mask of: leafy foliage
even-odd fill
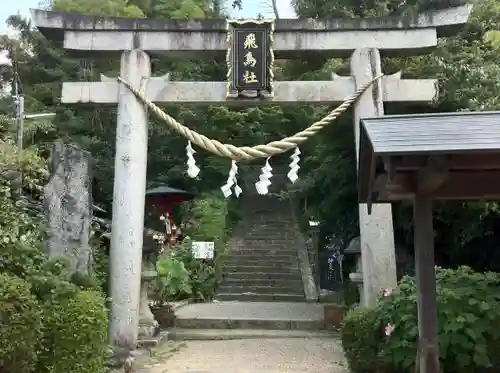
[[[190,281],[190,274],[181,258],[178,258],[178,250],[188,251],[190,248],[183,248],[191,243],[186,240],[174,248],[176,255],[174,256],[172,252],[161,254],[158,259],[156,265],[158,276],[152,292],[152,300],[156,303],[155,306],[162,306],[170,302],[191,297],[193,290]]]
[[[158,276],[152,295],[153,300],[160,305],[173,301],[190,298],[204,301],[212,298],[222,278],[222,269],[228,234],[228,202],[223,198],[209,194],[188,202],[183,203],[183,214],[186,224],[187,235],[183,241],[173,246],[169,252],[162,253],[159,257],[156,264]],[[216,251],[214,260],[197,259],[193,257],[192,246],[192,240],[215,242]]]
[[[439,78],[438,96],[433,106],[419,107],[407,107],[395,104],[386,104],[386,113],[443,112],[469,110],[491,110],[500,108],[498,78],[498,39],[500,4],[499,0],[487,0],[475,4],[469,22],[457,36],[439,40],[438,48],[429,55],[404,58],[383,58],[383,71],[389,74],[400,70],[405,78]],[[359,231],[357,213],[355,158],[353,143],[352,118],[345,114],[320,136],[314,139],[301,150],[305,154],[302,165],[300,182],[289,192],[289,196],[298,200],[306,218],[311,216],[322,222],[320,237],[320,247],[333,235],[346,245]],[[499,218],[497,204],[480,202],[468,203],[445,202],[436,204],[434,212],[435,219],[437,262],[442,265],[454,267],[461,264],[468,264],[479,270],[498,270],[496,248],[500,242],[498,234]],[[407,18],[419,11],[436,9],[462,4],[462,1],[379,1],[375,2],[361,0],[323,1],[296,0],[295,7],[300,17],[366,17],[386,15],[402,15]],[[348,73],[348,61],[322,60],[316,56],[306,61],[288,61],[284,69],[288,79],[303,78],[316,79],[327,72]],[[413,240],[411,207],[394,204],[394,221],[397,246],[412,248]],[[310,110],[306,118],[299,117],[295,111],[290,118],[292,122],[299,119],[304,123],[315,119]],[[483,248],[478,256],[478,247]]]
[[[489,272],[484,274],[475,272],[468,267],[461,267],[455,270],[437,268],[438,304],[438,329],[441,365],[444,373],[477,372],[496,371],[500,366],[500,360],[496,352],[500,342],[500,332],[490,326],[500,322],[500,294],[499,290],[500,278],[498,274]],[[386,372],[413,372],[418,335],[415,279],[406,275],[393,292],[380,297],[375,308],[371,309],[351,311],[345,319],[342,331],[342,342],[350,367],[355,373]],[[386,336],[385,329],[388,325],[394,329]]]
[[[206,241],[211,240],[215,242],[218,252],[222,254],[225,250],[225,246],[228,236],[228,226],[229,202],[217,194],[212,193],[200,196],[194,200],[183,203],[183,210],[182,214],[187,220],[187,233],[193,240]]]
[[[54,302],[47,302],[43,304],[44,322],[44,331],[43,348],[38,361],[37,372],[60,373],[71,371],[82,373],[105,373],[105,362],[108,352],[107,335],[108,319],[104,299],[101,293],[93,291],[80,291],[68,298],[62,298]]]
[[[26,138],[43,150],[47,142],[59,137],[89,150],[95,158],[94,200],[107,209],[111,208],[116,109],[112,108],[65,107],[59,103],[60,81],[99,80],[99,74],[118,75],[118,61],[114,59],[71,59],[57,43],[49,42],[19,17],[11,17],[10,22],[21,34],[21,40],[4,39],[1,43],[13,52],[26,99],[27,111],[50,111],[58,114],[52,125]],[[439,78],[439,95],[433,107],[410,108],[397,105],[387,105],[387,112],[445,111],[495,109],[499,107],[498,65],[500,4],[498,0],[487,0],[476,3],[469,23],[459,35],[439,40],[439,46],[432,54],[420,57],[383,59],[385,73],[402,70],[405,77]],[[315,139],[304,145],[300,182],[286,194],[297,201],[306,220],[312,216],[322,222],[321,238],[325,239],[334,234],[346,243],[358,233],[354,142],[351,117],[346,114]],[[166,108],[170,113],[184,123],[210,137],[239,145],[260,143],[288,135],[322,116],[328,108],[295,105],[291,107],[212,107],[206,108],[186,107]],[[491,268],[493,262],[485,258],[495,254],[490,250],[479,258],[466,254],[473,252],[475,247],[494,247],[500,241],[495,228],[499,221],[496,204],[473,203],[459,204],[448,203],[438,206],[436,213],[438,263],[452,266],[472,260],[475,268]],[[171,132],[160,122],[152,120],[150,127],[150,154],[148,162],[149,183],[163,182],[197,192],[217,190],[227,176],[229,161],[200,152],[196,155],[202,169],[202,182],[194,183],[185,177],[184,140]],[[204,18],[225,16],[221,2],[205,0],[176,1],[156,0],[108,0],[101,2],[77,0],[56,0],[51,3],[52,9],[105,16],[164,18]],[[418,12],[464,4],[463,0],[411,0],[403,2],[391,0],[378,1],[358,0],[295,0],[294,5],[299,17],[366,17],[386,15],[401,15],[403,20],[410,19]],[[204,81],[225,80],[225,61],[178,60],[153,57],[154,74],[170,73],[173,80]],[[348,63],[311,54],[311,58],[303,61],[276,61],[276,79],[299,80],[330,79],[330,72],[347,73]],[[404,246],[411,247],[412,228],[408,208],[398,206],[395,210],[395,229],[398,241]],[[12,115],[12,108],[0,104],[0,110]]]
[[[158,305],[162,305],[172,301],[191,299],[199,301],[203,301],[210,300],[213,296],[221,279],[222,271],[217,261],[207,260],[194,258],[192,251],[192,243],[191,239],[187,238],[181,243],[177,244],[172,247],[172,251],[163,254],[158,258],[157,265],[158,278],[152,293],[152,298]]]
[[[62,137],[90,151],[96,159],[94,194],[95,201],[107,209],[111,207],[115,126],[115,108],[67,108],[59,104],[60,81],[98,80],[100,73],[111,75],[118,73],[118,60],[70,59],[57,43],[51,43],[29,28],[21,19],[13,17],[10,22],[21,31],[21,43],[5,41],[15,51],[19,74],[22,78],[28,110],[58,112],[54,126],[43,135],[38,134],[32,139],[42,148],[46,142],[57,137]],[[498,108],[498,32],[499,0],[486,0],[476,5],[469,25],[458,36],[440,40],[439,48],[431,55],[420,57],[384,59],[384,71],[388,73],[401,69],[407,77],[438,77],[441,85],[435,108],[419,108],[415,110],[445,111],[489,109]],[[287,194],[298,201],[306,219],[311,216],[323,222],[321,236],[326,237],[334,234],[346,242],[358,233],[354,144],[351,118],[347,114],[302,148],[301,181]],[[260,143],[290,134],[322,116],[328,108],[297,106],[291,107],[262,107],[240,108],[215,107],[205,108],[185,107],[167,108],[169,112],[184,123],[210,137],[240,145]],[[196,157],[202,169],[202,183],[194,183],[185,177],[184,140],[169,131],[163,124],[153,119],[150,128],[150,154],[148,164],[149,183],[161,182],[198,192],[213,191],[223,184],[230,162],[199,152]],[[199,18],[224,16],[220,2],[193,0],[180,3],[162,0],[135,1],[107,0],[94,6],[92,2],[77,0],[56,0],[52,4],[53,9],[80,12],[93,15],[162,18]],[[398,14],[409,18],[414,12],[463,4],[461,0],[414,0],[403,2],[388,0],[375,2],[363,0],[322,1],[296,0],[295,7],[300,17],[368,17],[377,15]],[[448,205],[437,210],[438,246],[457,252],[484,235],[495,237],[491,218],[498,215],[491,203],[485,213],[484,204]],[[170,73],[172,79],[194,81],[225,80],[225,61],[181,61],[154,57],[153,63],[156,74]],[[276,75],[278,79],[301,80],[329,79],[330,72],[345,73],[347,64],[340,60],[329,60],[312,56],[308,61],[277,61]],[[398,239],[403,245],[411,247],[412,229],[406,208],[397,208],[395,222]],[[439,254],[440,263],[455,265],[460,262],[456,255]],[[387,112],[414,112],[414,109],[392,105]],[[449,239],[459,236],[466,232],[466,239]],[[476,266],[488,266],[488,261],[478,262]],[[26,45],[30,45],[31,53],[26,53]]]
[[[214,242],[215,246],[215,256],[213,260],[201,260],[193,258],[190,244],[188,250],[184,250],[181,254],[186,267],[191,272],[191,279],[193,295],[195,299],[208,300],[212,299],[222,279],[223,267],[231,225],[231,210],[229,202],[217,193],[209,193],[198,198],[186,204],[184,212],[185,219],[189,222],[186,229],[188,237],[193,240]]]
[[[17,277],[4,273],[0,273],[0,318],[2,321],[0,324],[0,372],[4,373],[13,372],[26,373],[33,372],[35,367],[39,346],[38,339],[42,326],[42,316],[38,306],[38,302],[31,292],[29,283]]]
[[[80,373],[100,373],[104,371],[104,358],[107,351],[107,313],[103,296],[91,291],[83,291],[72,282],[64,260],[49,260],[43,252],[43,228],[39,215],[30,209],[30,200],[12,192],[19,186],[34,199],[40,198],[43,184],[47,174],[45,162],[36,146],[30,146],[21,153],[9,137],[4,136],[0,141],[0,201],[2,208],[0,216],[0,315],[2,320],[1,331],[4,344],[0,345],[0,372],[42,372],[53,373],[71,370]],[[20,169],[23,173],[22,185],[18,184]]]
[[[144,18],[144,13],[140,8],[133,4],[131,4],[125,0],[109,0],[105,1],[97,0],[91,0],[83,2],[76,2],[72,0],[54,0],[52,3],[52,9],[55,11],[72,12],[98,16],[104,14],[111,16],[135,18]]]

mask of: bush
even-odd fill
[[[183,261],[177,257],[181,250],[187,251],[183,248],[188,244],[191,245],[190,241],[185,240],[180,244],[176,245],[173,252],[162,253],[158,258],[156,266],[158,275],[155,282],[151,297],[154,302],[156,307],[160,307],[170,302],[191,297],[192,295],[192,290],[190,277],[190,273],[186,268]]]
[[[108,318],[104,299],[99,292],[91,291],[79,291],[71,297],[52,302],[47,302],[44,307],[44,333],[43,350],[39,359],[37,372],[58,373],[72,372],[77,373],[101,373],[105,371],[105,361],[108,351],[107,336]]]
[[[107,315],[104,299],[98,293],[81,290],[82,285],[91,286],[91,281],[72,283],[65,260],[49,260],[42,250],[44,231],[35,200],[42,195],[44,179],[47,174],[45,161],[38,154],[36,149],[25,150],[19,155],[14,141],[2,138],[0,149],[0,239],[0,373],[27,373],[31,372],[50,373],[70,372],[81,373],[100,373],[104,371],[104,359],[107,354]],[[16,199],[10,182],[15,180],[20,169],[23,174],[23,191],[30,192],[31,198]]]
[[[349,363],[350,369],[354,372],[366,372],[375,371],[372,366],[377,360],[377,349],[378,335],[372,332],[374,319],[372,310],[364,308],[356,308],[347,313],[343,320],[342,335],[342,340],[346,357]]]
[[[181,261],[189,274],[189,279],[190,295],[194,300],[207,301],[212,299],[219,284],[222,278],[222,270],[220,264],[220,259],[216,253],[215,260],[210,260],[198,259],[194,258],[192,251],[192,245],[191,240],[185,239],[182,244],[178,245],[172,254],[175,259]]]
[[[466,266],[455,270],[437,268],[438,306],[438,325],[440,356],[443,373],[459,373],[464,372],[477,373],[500,371],[500,358],[497,351],[500,346],[500,330],[490,326],[500,324],[500,276],[494,273],[476,273]],[[390,294],[381,295],[375,308],[362,310],[353,310],[346,316],[342,330],[342,341],[346,356],[352,371],[356,373],[367,373],[378,372],[389,373],[396,372],[400,373],[413,372],[416,353],[418,333],[415,280],[407,275],[400,282],[395,290]],[[394,330],[389,330],[386,336],[386,326]]]
[[[29,283],[19,278],[2,273],[0,273],[0,372],[5,373],[25,373],[32,372],[35,364],[39,345],[39,338],[41,330],[41,314],[39,310],[39,305],[35,297],[31,293]]]
[[[152,295],[158,304],[170,301],[190,298],[203,301],[209,300],[213,297],[218,286],[222,279],[222,267],[228,236],[228,204],[227,200],[219,196],[219,191],[215,194],[208,194],[183,204],[183,217],[187,222],[185,231],[186,237],[182,242],[175,245],[170,253],[161,255],[156,263],[159,275]],[[212,260],[194,259],[192,252],[191,240],[200,241],[209,241],[215,243],[215,258]],[[169,276],[163,275],[167,272]]]
[[[211,300],[222,278],[220,266],[218,259],[212,260],[194,259],[192,251],[192,242],[189,238],[185,238],[182,242],[175,245],[170,252],[161,254],[157,260],[156,267],[158,272],[158,276],[151,297],[158,306],[173,301],[189,299],[200,301]]]

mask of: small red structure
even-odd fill
[[[500,112],[462,112],[457,113],[386,116],[362,119],[360,127],[359,168],[358,185],[360,203],[367,203],[369,213],[372,203],[408,200],[413,202],[414,218],[414,236],[418,315],[419,343],[416,363],[421,373],[440,373],[439,348],[437,334],[437,313],[432,200],[500,200]]]
[[[162,243],[170,244],[169,243],[173,244],[182,233],[180,227],[176,225],[173,216],[173,207],[183,202],[190,200],[194,198],[194,194],[190,193],[186,191],[169,187],[170,186],[163,185],[146,191],[146,204],[165,224],[165,238]]]

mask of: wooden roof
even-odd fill
[[[496,112],[467,112],[386,116],[362,119],[360,125],[359,171],[358,184],[360,202],[384,202],[397,200],[412,199],[417,191],[432,194],[434,199],[500,199],[500,111]]]

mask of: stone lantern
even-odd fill
[[[344,252],[345,255],[356,255],[356,259],[355,272],[351,272],[349,275],[349,279],[355,284],[357,285],[360,297],[360,305],[363,306],[364,304],[363,276],[362,268],[361,247],[360,241],[360,237],[355,237],[357,238],[352,239],[347,248]]]
[[[155,265],[157,252],[158,253],[161,249],[154,237],[160,233],[158,232],[144,227],[143,234],[142,265],[139,310],[139,324],[138,337],[141,339],[148,339],[158,334],[159,330],[159,326],[150,308],[148,296],[149,288],[152,282],[157,276]],[[111,233],[106,233],[102,236],[109,240],[111,239]],[[93,217],[97,222],[103,224],[107,221]]]
[[[139,308],[139,338],[150,338],[157,334],[159,330],[159,325],[151,311],[149,301],[148,295],[150,287],[157,276],[156,267],[156,257],[161,248],[156,239],[155,238],[159,232],[147,229],[144,229],[143,242],[143,253],[141,279],[140,301]]]
[[[309,228],[310,244],[307,246],[310,264],[316,286],[317,292],[320,293],[320,279],[318,265],[318,238],[320,230],[320,222],[315,220],[311,218],[308,222],[309,224]]]

